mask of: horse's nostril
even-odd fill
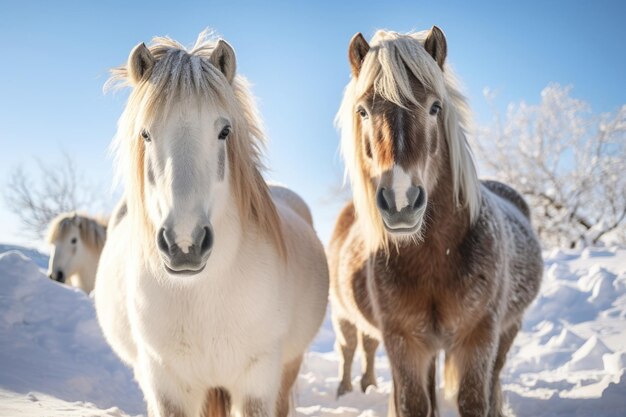
[[[418,187],[411,187],[407,192],[407,197],[410,205],[412,209],[416,210],[421,208],[425,202],[425,193],[423,188],[420,186]]]
[[[380,188],[377,193],[376,200],[378,206],[380,210],[387,211],[390,209],[389,205],[385,198],[384,192],[385,188]]]
[[[422,187],[418,187],[419,191],[419,194],[417,200],[414,205],[414,208],[417,209],[423,207],[426,201],[426,194],[423,188]]]
[[[204,229],[204,235],[201,244],[200,248],[201,250],[201,254],[204,254],[209,251],[212,247],[213,241],[213,237],[211,229],[207,226],[205,226]]]
[[[169,245],[166,238],[165,233],[165,229],[161,228],[157,236],[157,243],[158,247],[161,251],[165,253],[169,253]]]
[[[64,283],[64,273],[62,271],[58,271],[56,277],[56,281],[63,283]]]

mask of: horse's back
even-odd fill
[[[506,320],[519,320],[523,312],[538,293],[543,272],[543,263],[540,244],[530,222],[530,210],[522,196],[512,188],[504,184],[494,181],[482,181],[483,187],[483,207],[481,214],[486,222],[496,225],[500,222],[499,227],[494,227],[489,229],[499,231],[497,237],[500,241],[494,254],[494,261],[501,266],[506,264],[506,269],[499,272],[505,273],[510,282],[507,299]]]
[[[507,200],[511,203],[530,221],[530,210],[527,203],[520,193],[510,186],[501,182],[492,180],[481,180],[482,185],[488,189],[488,190],[502,198]]]
[[[284,186],[276,184],[269,184],[269,188],[272,198],[276,202],[281,202],[285,204],[290,208],[312,227],[313,223],[312,215],[308,206],[304,200],[296,193],[290,189]]]
[[[284,288],[289,295],[291,308],[291,323],[285,347],[286,360],[293,360],[304,350],[313,339],[323,320],[327,305],[329,281],[328,267],[324,248],[313,227],[311,214],[307,205],[301,197],[293,191],[283,186],[269,185],[270,191],[281,221],[281,227],[286,249],[287,281]]]

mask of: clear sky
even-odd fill
[[[333,196],[343,171],[333,119],[349,76],[346,47],[352,35],[359,30],[369,39],[379,27],[401,31],[428,29],[435,23],[445,31],[448,42],[449,60],[464,83],[478,122],[487,122],[491,113],[481,93],[486,86],[498,91],[498,106],[516,101],[538,102],[541,89],[551,82],[574,86],[573,95],[591,103],[594,112],[612,111],[626,102],[626,1],[618,1],[440,1],[292,1],[288,2],[84,1],[0,1],[0,37],[3,46],[0,67],[0,185],[4,191],[8,173],[17,166],[32,162],[32,157],[60,159],[60,148],[70,152],[87,178],[109,189],[112,163],[107,151],[127,94],[104,95],[101,90],[109,68],[124,62],[133,46],[156,35],[168,35],[188,45],[204,27],[213,28],[236,49],[239,72],[252,81],[270,141],[268,153],[269,177],[289,186],[301,194],[311,206],[321,238],[327,240],[340,205]],[[22,242],[17,221],[0,201],[0,242]]]

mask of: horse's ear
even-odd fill
[[[356,77],[358,76],[364,59],[366,55],[370,48],[368,43],[360,32],[357,32],[352,38],[350,42],[349,47],[348,54],[352,72],[353,76]]]
[[[436,26],[433,26],[430,31],[424,43],[424,47],[426,51],[430,54],[437,63],[442,70],[447,56],[447,42],[444,34],[442,30]]]
[[[234,50],[225,40],[219,39],[217,44],[210,57],[210,63],[222,72],[230,84],[233,80],[236,72],[236,59]]]
[[[130,81],[132,85],[137,85],[145,77],[149,77],[151,71],[154,65],[155,61],[154,57],[144,43],[139,43],[131,52],[129,56],[127,65],[129,81]]]

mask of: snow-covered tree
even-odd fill
[[[477,129],[474,147],[477,151],[478,160],[490,175],[511,185],[524,194],[531,206],[534,224],[545,246],[572,246],[598,243],[609,233],[614,240],[626,242],[626,104],[610,114],[595,115],[586,101],[571,97],[571,88],[550,83],[541,93],[541,102],[533,106],[524,102],[509,105],[505,117],[494,110],[494,120],[490,125]],[[484,93],[492,104],[493,95],[488,90]]]

